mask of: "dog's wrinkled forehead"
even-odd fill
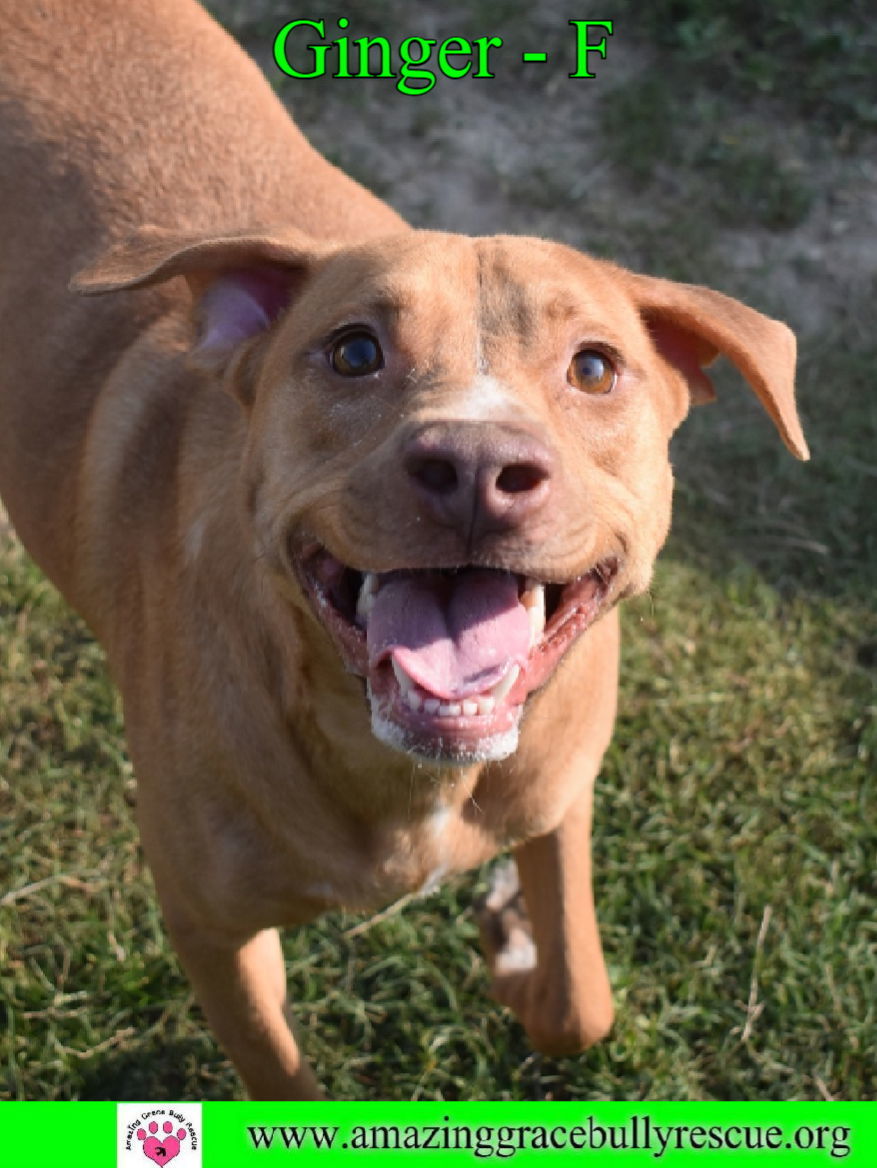
[[[431,351],[439,358],[473,354],[483,367],[509,356],[510,345],[516,354],[535,354],[557,335],[596,334],[617,345],[640,325],[637,311],[612,276],[612,267],[560,245],[538,240],[504,236],[477,238],[429,232],[415,232],[361,247],[330,260],[320,281],[320,297],[333,319],[379,323],[404,331],[423,353]]]
[[[633,307],[611,278],[608,266],[563,246],[546,241],[501,236],[472,241],[478,263],[478,324],[484,341],[516,336],[522,347],[535,346],[547,333],[566,328],[618,332],[619,326],[637,319]]]

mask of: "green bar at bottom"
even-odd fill
[[[537,1103],[205,1103],[199,1108],[175,1103],[126,1105],[90,1103],[0,1103],[0,1163],[31,1168],[113,1168],[173,1163],[174,1168],[235,1168],[250,1164],[326,1165],[386,1164],[475,1165],[483,1162],[633,1168],[643,1164],[678,1166],[809,1165],[841,1164],[861,1168],[877,1164],[877,1103]]]

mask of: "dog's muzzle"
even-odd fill
[[[393,747],[422,758],[457,764],[504,758],[516,749],[520,720],[527,698],[549,680],[563,654],[607,606],[619,568],[617,557],[607,557],[569,583],[553,583],[505,570],[468,565],[447,569],[398,569],[382,573],[361,572],[340,562],[324,547],[312,542],[292,553],[293,566],[320,622],[331,635],[347,668],[366,679],[375,735]]]

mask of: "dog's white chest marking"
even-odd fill
[[[439,862],[427,875],[418,889],[418,895],[428,895],[437,889],[449,870],[449,865],[442,861],[442,854],[447,850],[444,844],[445,835],[451,819],[452,813],[452,807],[445,803],[439,803],[433,811],[429,813],[425,821],[428,837],[433,846],[433,852]]]
[[[447,828],[451,815],[451,809],[449,805],[445,804],[439,804],[437,808],[430,814],[427,821],[429,833],[432,839],[436,844],[440,843]]]

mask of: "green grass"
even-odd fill
[[[611,1039],[579,1059],[551,1060],[533,1054],[517,1024],[489,999],[471,906],[487,877],[481,872],[373,924],[336,914],[286,938],[289,979],[306,1050],[335,1097],[453,1099],[873,1099],[877,1093],[877,874],[877,628],[873,600],[877,576],[875,351],[869,297],[850,296],[802,346],[800,400],[815,461],[802,467],[782,451],[761,411],[732,375],[720,377],[720,403],[695,412],[673,444],[678,483],[674,530],[649,594],[626,608],[623,685],[617,733],[599,783],[595,830],[597,904],[619,1016]],[[223,1098],[240,1092],[234,1073],[214,1044],[166,941],[132,825],[133,780],[118,709],[97,648],[10,537],[0,539],[0,1098]],[[663,47],[676,65],[627,91],[627,116],[604,114],[601,147],[620,168],[624,133],[644,159],[626,171],[625,217],[584,224],[561,174],[533,167],[521,199],[560,207],[568,237],[629,262],[648,256],[650,270],[715,284],[776,312],[758,272],[728,267],[709,249],[715,223],[781,233],[804,222],[823,178],[794,169],[795,155],[834,160],[872,124],[860,84],[862,43],[851,38],[860,5],[819,25],[813,6],[779,2],[760,23],[764,45],[744,64],[740,47],[747,7],[691,1],[637,8],[640,34]],[[269,0],[240,16],[239,30],[264,37],[280,6]],[[782,138],[794,190],[773,187],[765,151]],[[651,133],[680,108],[691,112],[691,135]],[[754,89],[772,116],[753,130],[745,95]],[[813,113],[817,80],[831,75],[826,109]],[[710,69],[726,88],[712,97],[702,79]],[[833,59],[823,37],[839,37],[847,55]],[[726,204],[729,178],[739,183],[741,207]],[[694,192],[681,217],[673,192]],[[779,85],[785,71],[805,88]],[[669,150],[675,174],[661,169]]]
[[[552,1061],[532,1055],[518,1026],[488,1000],[470,907],[479,876],[350,937],[353,919],[333,916],[288,938],[289,978],[307,1048],[336,1096],[422,1098],[868,1098],[877,1090],[873,1053],[877,1028],[874,899],[875,697],[873,671],[860,665],[854,648],[866,635],[866,612],[824,598],[783,596],[747,564],[713,578],[671,547],[649,598],[630,607],[621,716],[600,787],[595,831],[598,902],[620,1017],[611,1041],[578,1060]],[[131,783],[114,702],[94,648],[19,553],[7,553],[0,600],[5,617],[2,798],[5,901],[0,918],[0,986],[5,1004],[2,1092],[16,1098],[220,1097],[237,1088],[227,1065],[213,1047],[165,942],[135,840],[125,794]]]
[[[693,83],[733,95],[745,102],[759,95],[778,100],[787,110],[816,120],[821,127],[838,135],[843,142],[877,128],[877,101],[873,81],[873,56],[877,43],[873,12],[868,0],[853,0],[841,7],[818,0],[771,0],[770,5],[743,0],[720,4],[713,0],[654,0],[646,6],[629,0],[617,0],[618,22],[632,28],[635,35],[661,47],[665,72],[680,68]]]

